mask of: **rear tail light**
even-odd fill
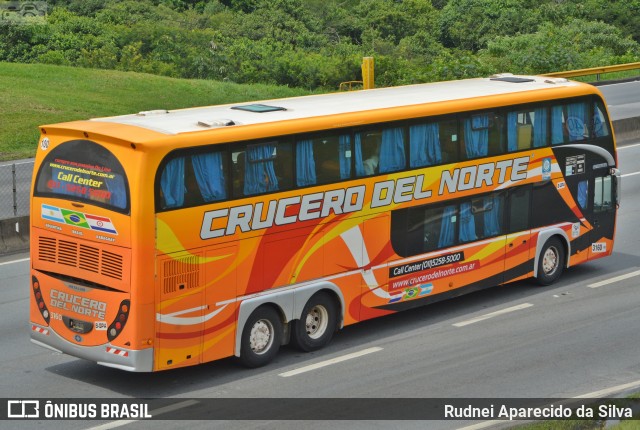
[[[34,276],[32,276],[32,290],[38,308],[42,316],[48,325],[50,322],[50,314],[44,300],[38,279]]]
[[[130,300],[125,300],[121,302],[119,307],[118,312],[114,320],[108,328],[107,333],[108,340],[111,341],[115,339],[125,327],[130,307]]]

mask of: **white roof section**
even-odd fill
[[[184,109],[169,111],[163,110],[142,112],[137,114],[92,119],[92,121],[109,122],[140,127],[170,135],[230,126],[237,125],[248,125],[364,111],[472,98],[562,87],[577,86],[581,84],[561,78],[552,78],[540,76],[515,76],[508,73],[485,78],[471,79],[366,90],[289,98]],[[259,104],[281,107],[287,110],[259,113],[233,109],[231,107]],[[527,82],[509,82],[495,79],[498,78],[520,78],[532,80]]]

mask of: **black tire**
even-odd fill
[[[338,307],[335,301],[326,292],[319,292],[310,298],[303,310],[300,319],[292,321],[291,332],[291,341],[292,345],[301,350],[307,352],[318,350],[329,343],[337,326]]]
[[[562,242],[556,237],[551,237],[544,245],[538,259],[537,281],[539,284],[544,286],[549,285],[556,281],[562,274],[565,266],[565,251]]]
[[[254,311],[246,322],[242,334],[240,356],[240,360],[243,365],[250,368],[254,368],[264,366],[275,358],[280,347],[282,340],[283,328],[281,319],[277,311],[270,307],[260,307]]]

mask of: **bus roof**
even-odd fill
[[[492,75],[492,77],[384,88],[362,91],[345,92],[252,102],[173,110],[162,110],[141,112],[137,114],[92,119],[93,122],[112,123],[134,126],[168,135],[230,127],[234,125],[247,125],[273,123],[290,120],[317,118],[327,116],[362,112],[449,101],[464,100],[481,97],[496,96],[558,88],[582,87],[587,85],[561,78],[551,78],[540,76],[517,76],[509,74]]]

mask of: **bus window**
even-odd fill
[[[504,153],[502,132],[503,122],[502,116],[493,112],[474,114],[464,118],[462,122],[463,136],[463,152],[465,155],[464,159],[471,159],[490,155],[494,155]]]
[[[602,137],[609,136],[610,134],[608,126],[608,121],[606,115],[606,111],[602,102],[599,100],[594,103],[594,108],[592,124],[592,131],[593,137]]]
[[[543,107],[522,111],[516,111],[508,112],[506,117],[507,127],[507,151],[512,152],[534,148],[547,146],[548,134],[547,130],[548,126],[548,120],[547,109]]]
[[[579,141],[589,138],[589,129],[587,126],[588,110],[588,106],[586,102],[575,102],[566,104],[553,106],[551,109],[551,130],[552,144],[558,144]]]
[[[296,142],[296,186],[304,186],[330,183],[350,178],[351,174],[351,151],[350,136],[346,134],[344,135],[335,135],[325,136],[300,140]]]
[[[374,131],[360,132],[355,134],[355,153],[356,175],[360,177],[381,173],[393,172],[405,169],[406,164],[404,127],[395,127]]]
[[[604,177],[595,177],[594,196],[594,212],[601,212],[609,210],[613,207],[612,192],[612,183],[611,176]]]
[[[442,121],[416,124],[409,127],[410,158],[410,167],[415,168],[435,165],[450,162],[457,160],[457,125],[455,120]]]
[[[468,242],[502,234],[503,204],[503,195],[493,195],[474,199],[469,202],[465,202],[460,205],[460,230],[459,237],[461,242]]]
[[[531,190],[529,186],[522,187],[519,187],[509,192],[509,233],[514,233],[524,231],[530,229],[530,214]]]
[[[238,151],[232,152],[233,174],[233,197],[244,197],[274,191],[291,189],[293,185],[293,160],[290,142],[277,142],[273,141],[256,144],[250,144]]]
[[[163,166],[160,178],[160,209],[170,209],[193,206],[227,199],[226,179],[228,175],[225,153],[221,151],[210,151],[188,155],[183,155],[172,158]]]
[[[122,165],[112,153],[99,144],[86,140],[74,140],[63,143],[51,151],[44,159],[39,170],[35,190],[35,195],[63,198],[91,203],[121,212],[127,212],[129,207],[129,194],[127,178]]]

